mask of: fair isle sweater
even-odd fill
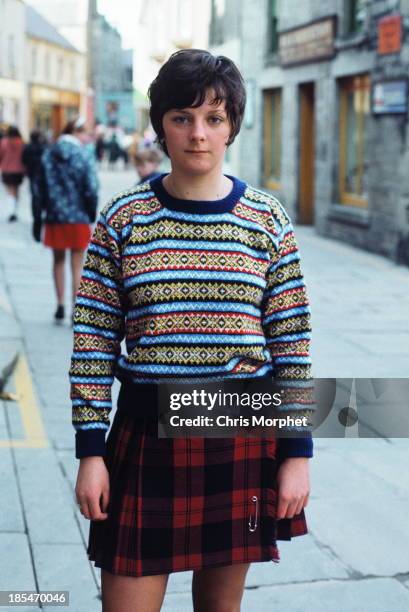
[[[272,376],[277,380],[306,380],[310,378],[310,313],[297,245],[290,219],[277,199],[230,176],[234,186],[228,197],[215,201],[196,201],[175,199],[167,193],[162,183],[163,175],[122,193],[110,201],[101,212],[88,250],[76,302],[74,321],[74,344],[70,372],[73,424],[76,431],[76,457],[105,454],[105,435],[110,425],[111,387],[115,375],[121,380],[131,380],[135,385],[158,384],[166,379],[203,380]],[[312,438],[279,439],[279,449],[282,456],[312,456]],[[127,354],[121,354],[121,341],[125,338]]]

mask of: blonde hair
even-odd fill
[[[154,148],[148,148],[150,149],[145,149],[137,152],[133,154],[133,159],[135,164],[143,164],[147,162],[150,162],[158,164],[162,161],[163,157],[162,153],[158,149]]]

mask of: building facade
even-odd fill
[[[63,37],[67,40],[77,49],[83,53],[87,53],[87,36],[88,6],[92,0],[29,0],[29,4],[35,8],[56,28]]]
[[[21,0],[1,0],[0,5],[0,126],[17,125],[26,137],[28,129],[27,119],[27,100],[25,80],[25,55],[24,51],[25,43],[25,6]]]
[[[133,82],[133,52],[122,48],[122,39],[118,31],[108,22],[106,18],[97,11],[96,2],[90,3],[89,26],[89,83],[94,95],[94,110],[95,118],[107,125],[118,125],[130,132],[136,129],[136,115],[134,105]]]
[[[409,161],[409,138],[407,126],[407,107],[409,56],[408,28],[409,22],[409,0],[306,0],[300,3],[295,0],[238,0],[233,3],[240,13],[239,34],[233,39],[229,33],[229,0],[213,0],[210,38],[217,50],[236,41],[235,56],[244,75],[248,95],[247,112],[240,139],[240,152],[234,168],[245,179],[276,194],[286,206],[294,221],[314,225],[320,235],[342,240],[362,248],[409,263],[409,191],[406,186],[406,171]]]
[[[141,0],[137,31],[135,37],[135,66],[134,83],[137,95],[138,130],[142,131],[149,125],[149,107],[146,95],[149,85],[157,74],[161,66],[173,52],[185,48],[198,48],[207,49],[209,44],[210,0],[202,0],[196,3],[189,0]]]
[[[82,113],[84,109],[86,94],[86,56],[79,51],[64,37],[38,12],[32,7],[26,5],[26,34],[27,38],[26,53],[28,97],[30,112],[29,121],[31,129],[39,129],[54,137],[58,135],[68,120]]]

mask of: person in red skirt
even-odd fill
[[[175,52],[162,67],[149,89],[151,120],[161,147],[170,159],[171,171],[115,196],[101,212],[89,246],[75,308],[73,349],[70,371],[73,422],[76,432],[76,457],[80,460],[75,493],[82,515],[91,521],[87,553],[102,571],[102,612],[158,612],[162,606],[170,573],[193,570],[192,589],[194,612],[239,612],[247,574],[251,562],[279,561],[277,542],[308,533],[304,510],[309,498],[309,459],[312,455],[312,437],[201,437],[159,438],[157,412],[161,383],[169,381],[189,382],[234,379],[255,382],[267,379],[299,385],[310,379],[310,313],[293,226],[284,208],[274,197],[222,172],[226,150],[239,132],[245,108],[245,87],[239,71],[231,59],[192,49]],[[121,381],[117,410],[106,441],[105,436],[110,426],[111,388],[115,376]],[[126,354],[121,353],[121,340],[126,339]]]
[[[33,228],[33,236],[36,241],[41,241],[42,227],[44,223],[43,244],[53,250],[53,275],[57,300],[57,308],[55,314],[55,322],[61,322],[65,316],[64,294],[65,284],[65,254],[68,249],[71,254],[72,294],[74,303],[81,276],[84,252],[88,245],[91,235],[90,224],[95,222],[98,199],[98,182],[95,167],[83,148],[82,139],[85,133],[85,123],[81,117],[68,122],[56,143],[46,149],[42,156],[40,170],[34,178],[36,182],[32,206],[34,219]]]
[[[19,190],[24,178],[26,170],[22,160],[24,145],[20,132],[16,126],[9,126],[5,137],[0,140],[0,165],[2,180],[6,190],[9,203],[10,214],[8,218],[8,222],[14,222],[18,220],[17,214],[18,208]]]

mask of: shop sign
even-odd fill
[[[407,112],[407,81],[403,79],[401,80],[388,81],[373,83],[372,105],[372,110],[374,114],[401,114]]]
[[[401,15],[391,15],[382,18],[378,21],[378,54],[383,55],[397,53],[401,50],[402,40],[402,19]]]
[[[31,91],[31,102],[34,104],[47,104],[67,106],[78,106],[80,102],[80,97],[78,93],[74,92],[60,90],[52,88],[37,86],[32,86]]]
[[[286,66],[328,59],[335,55],[335,49],[334,45],[336,20],[335,16],[330,16],[311,22],[300,27],[293,28],[279,33],[279,53],[281,64]]]

